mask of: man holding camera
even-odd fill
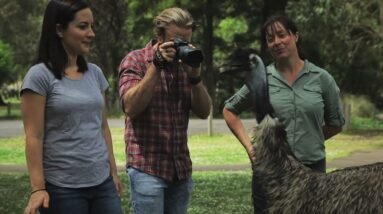
[[[125,135],[127,166],[127,173],[129,177],[132,205],[134,213],[156,214],[171,213],[187,213],[187,207],[192,188],[192,182],[191,178],[192,166],[187,141],[187,132],[190,109],[197,116],[204,119],[209,116],[211,105],[211,100],[201,80],[200,73],[200,65],[203,59],[202,53],[189,43],[195,26],[192,16],[185,10],[178,8],[169,8],[162,11],[154,20],[154,29],[155,39],[151,40],[143,49],[131,51],[122,61],[120,67],[119,91],[122,107],[126,116],[125,125]]]

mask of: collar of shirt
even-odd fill
[[[318,73],[320,72],[315,65],[310,62],[306,59],[304,62],[304,65],[297,78],[297,80],[302,76],[311,73]],[[276,69],[275,64],[276,63],[273,63],[268,66],[267,67],[267,73],[268,75],[272,75],[275,78],[283,82],[287,82],[286,81],[281,75],[280,72]]]

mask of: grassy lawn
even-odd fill
[[[222,172],[193,172],[193,179],[194,183],[193,192],[188,212],[189,214],[241,213],[252,213],[251,196],[251,172],[249,171]],[[210,137],[203,135],[190,136],[189,141],[189,145],[194,166],[209,165],[238,164],[244,164],[248,163],[248,158],[243,148],[232,134]],[[334,159],[347,156],[356,151],[368,151],[378,149],[383,149],[383,136],[382,131],[371,130],[370,126],[370,130],[360,129],[340,134],[326,142],[327,154],[327,160],[330,161]],[[11,214],[22,213],[25,207],[29,196],[30,188],[28,175],[24,173],[0,173],[0,213],[4,213]],[[25,164],[24,151],[24,137],[14,137],[16,138],[0,139],[0,164]],[[112,133],[114,144],[114,148],[116,159],[119,165],[123,165],[125,162],[123,134],[123,129],[119,128],[113,128]],[[120,177],[125,187],[125,192],[122,198],[122,202],[125,213],[130,213],[129,193],[127,177],[125,173],[121,173]]]
[[[192,197],[190,203],[188,213],[193,214],[238,213],[252,213],[251,196],[251,175],[249,171],[247,172],[195,172],[193,175],[193,180],[194,184]],[[22,213],[27,203],[30,190],[28,176],[25,174],[4,174],[0,174],[0,213],[13,214],[18,214]],[[130,213],[129,193],[127,176],[121,172],[120,177],[124,185],[124,195],[122,199],[123,208],[125,213]]]
[[[189,137],[189,146],[194,166],[209,165],[238,164],[244,164],[248,163],[248,158],[241,144],[236,140],[234,136],[230,134],[218,135],[213,137],[209,137],[205,135],[197,135]],[[340,134],[326,142],[327,152],[327,160],[330,161],[336,158],[344,157],[349,155],[353,152],[360,151],[369,151],[381,148],[383,148],[383,132],[378,131],[361,130]],[[0,139],[0,164],[20,164],[25,165],[24,148],[24,137],[17,137],[13,138]],[[123,128],[111,128],[114,144],[114,151],[118,165],[123,165],[125,162],[125,146],[123,138]]]

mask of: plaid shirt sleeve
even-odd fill
[[[140,64],[144,64],[143,59],[138,52],[131,52],[123,59],[119,68],[119,90],[120,102],[123,112],[124,110],[124,106],[123,97],[126,92],[131,88],[138,84],[144,76],[144,72],[145,72]]]

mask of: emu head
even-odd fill
[[[251,49],[244,49],[240,48],[233,51],[225,62],[220,68],[220,72],[223,73],[231,74],[237,76],[243,77],[247,76],[247,75],[251,69],[251,66],[249,58],[250,54],[254,54],[258,53],[255,50]]]
[[[251,49],[237,49],[232,53],[227,61],[219,70],[223,73],[234,73],[239,74],[245,77],[245,83],[250,91],[251,97],[251,101],[254,107],[253,111],[255,112],[256,118],[258,123],[262,121],[264,117],[268,114],[272,116],[274,112],[270,102],[268,90],[267,71],[262,59],[258,56],[256,51]]]
[[[256,149],[256,159],[262,162],[263,161],[283,160],[287,160],[289,156],[294,156],[289,147],[287,140],[287,135],[284,124],[283,124],[276,118],[266,115],[259,125],[256,127],[255,134],[255,141],[254,145]]]

